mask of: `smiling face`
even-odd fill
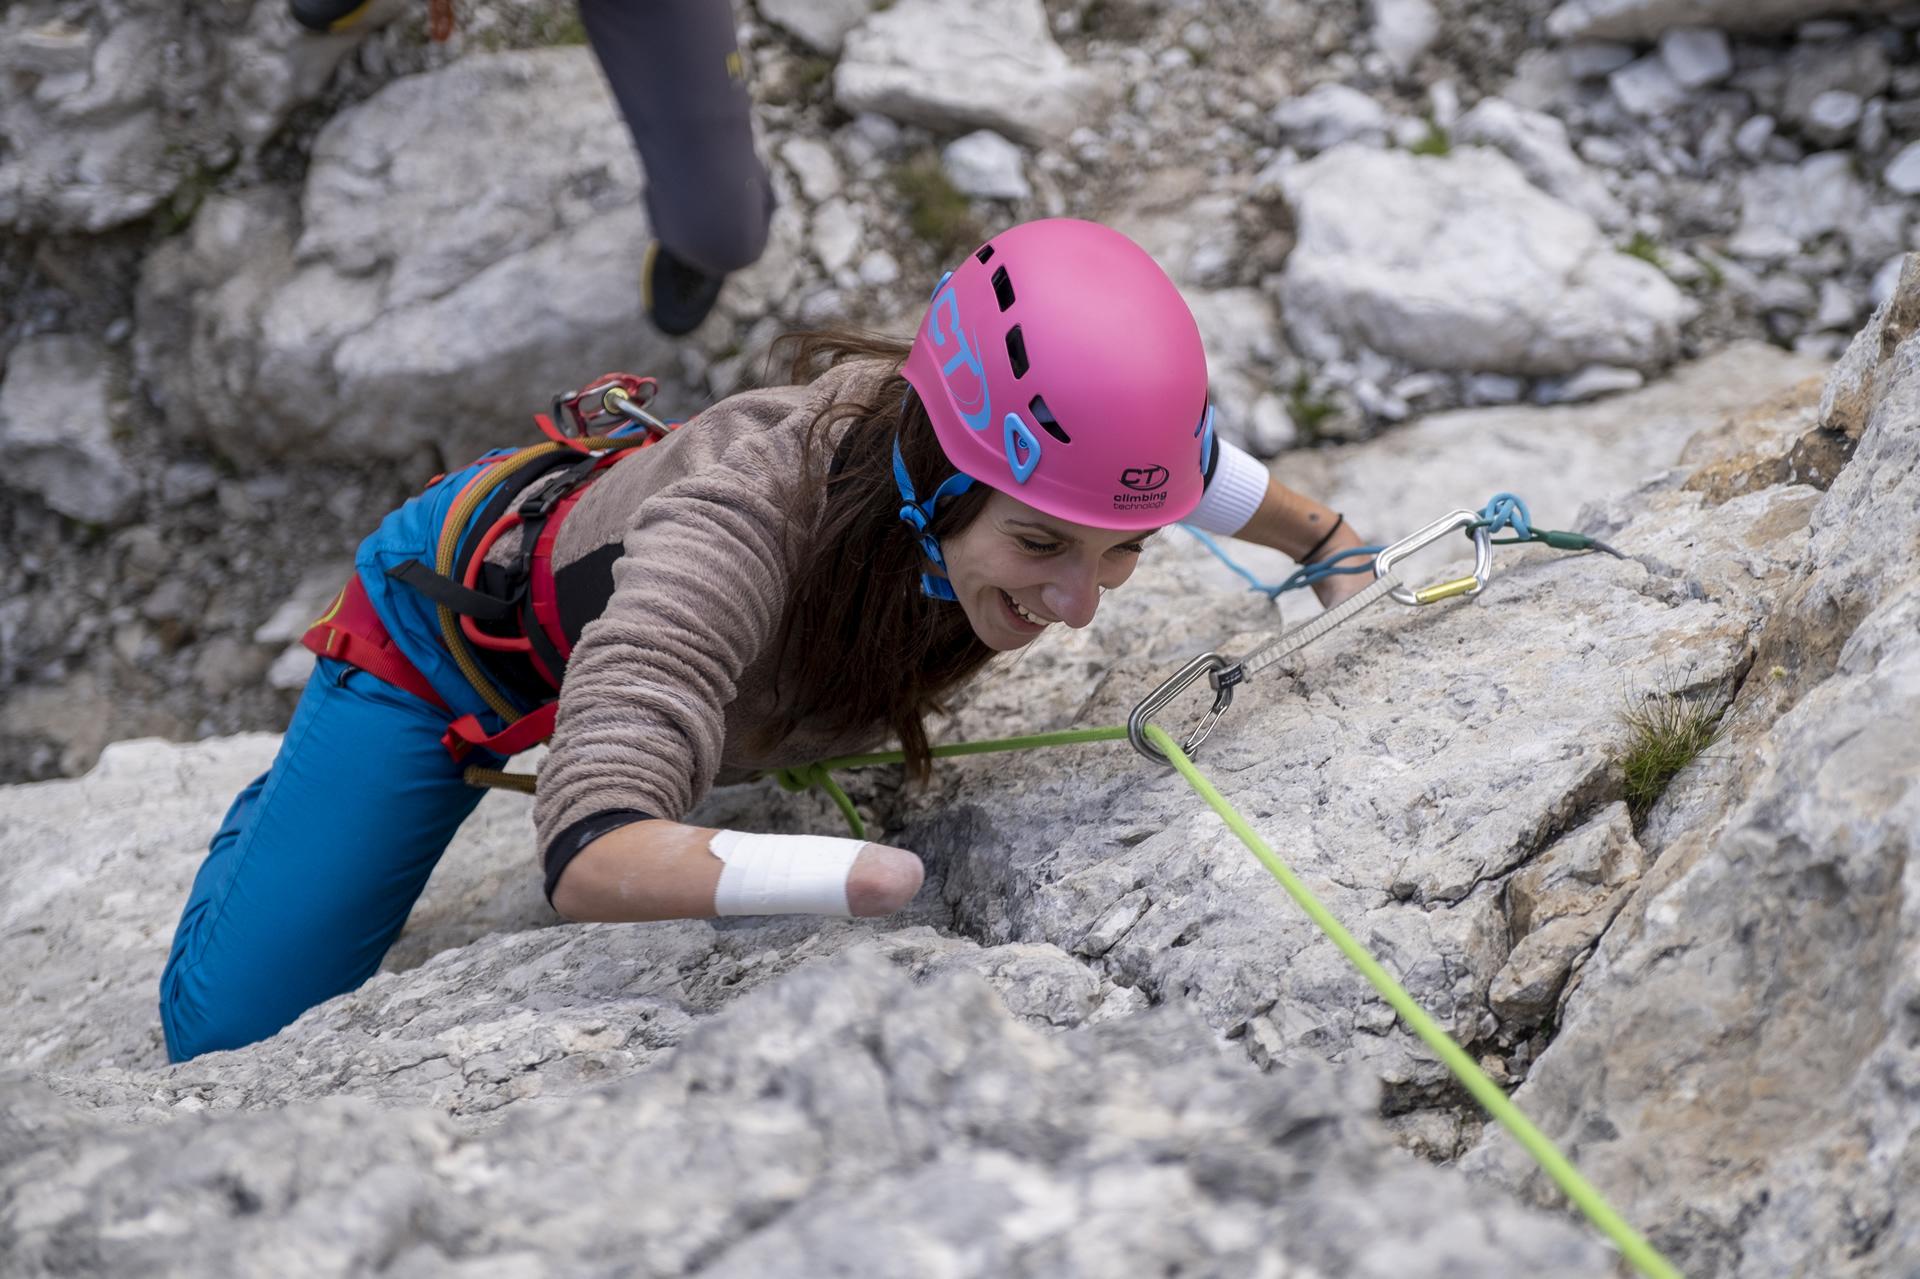
[[[1057,519],[996,490],[991,493],[978,515],[960,532],[943,537],[941,544],[953,590],[977,637],[989,647],[1002,652],[1021,648],[1056,622],[1079,628],[1092,622],[1102,590],[1118,587],[1130,577],[1149,532],[1104,529]]]

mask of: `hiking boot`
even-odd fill
[[[711,275],[677,258],[658,241],[653,241],[648,248],[641,270],[642,301],[650,319],[661,332],[671,336],[681,336],[693,331],[710,314],[725,281],[725,275]]]
[[[397,17],[403,6],[390,0],[289,0],[288,7],[292,17],[306,30],[315,34],[340,34],[348,31],[369,29],[383,25]]]

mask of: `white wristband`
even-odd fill
[[[1184,522],[1207,532],[1231,536],[1237,533],[1248,523],[1264,498],[1271,477],[1265,465],[1241,449],[1223,440],[1219,444],[1219,455],[1212,478],[1207,485],[1200,503]]]
[[[720,916],[787,914],[852,916],[846,888],[850,870],[864,843],[857,839],[804,835],[774,835],[721,830],[710,839],[709,848],[724,864],[715,894],[715,913]]]

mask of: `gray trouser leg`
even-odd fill
[[[647,208],[656,237],[677,257],[714,275],[740,269],[757,260],[765,247],[774,199],[767,171],[754,150],[750,98],[743,78],[729,0],[578,0],[583,23],[637,145],[645,173]]]

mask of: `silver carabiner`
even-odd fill
[[[1141,701],[1129,716],[1127,724],[1128,738],[1133,748],[1145,758],[1172,767],[1172,760],[1146,738],[1146,730],[1153,716],[1163,710],[1182,692],[1204,674],[1215,692],[1214,702],[1193,731],[1181,744],[1181,750],[1190,755],[1203,743],[1232,701],[1233,689],[1243,678],[1240,663],[1230,662],[1213,651],[1195,657]]]
[[[636,400],[616,383],[603,389],[595,387],[582,395],[600,393],[603,413],[628,420],[643,426],[657,439],[663,439],[671,433],[672,428],[643,407],[644,401]]]
[[[1441,582],[1418,590],[1404,586],[1396,586],[1389,592],[1392,598],[1405,605],[1426,605],[1451,597],[1477,595],[1490,579],[1492,568],[1491,540],[1486,527],[1474,528],[1475,566],[1471,576]],[[1478,513],[1462,509],[1453,511],[1379,552],[1374,561],[1375,578],[1385,577],[1395,562],[1456,530],[1473,526],[1480,518]]]

